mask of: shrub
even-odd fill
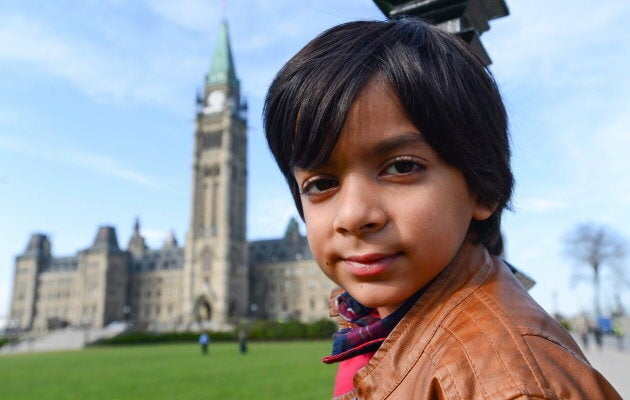
[[[253,340],[285,340],[308,339],[329,339],[337,328],[334,322],[326,319],[322,319],[309,324],[302,323],[298,321],[281,322],[273,321],[258,321],[251,324],[245,328],[249,333],[249,338]]]
[[[196,342],[199,336],[199,332],[166,332],[162,333],[139,331],[127,331],[111,338],[103,339],[97,341],[92,345],[127,345],[146,344],[167,343],[190,342]],[[208,332],[213,341],[222,341],[235,340],[236,336],[234,332]]]
[[[307,325],[307,338],[330,338],[336,332],[338,327],[332,320],[328,319],[321,319],[316,321],[311,324]]]
[[[330,339],[337,328],[335,323],[327,318],[308,324],[297,321],[280,322],[276,321],[257,321],[239,326],[235,331],[219,332],[208,332],[212,341],[237,341],[237,333],[240,329],[247,331],[249,340],[271,341],[276,340],[323,339]],[[200,332],[161,332],[135,331],[128,331],[111,338],[98,340],[91,345],[125,345],[192,342],[196,343]]]

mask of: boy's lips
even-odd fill
[[[357,255],[344,258],[346,270],[353,275],[361,277],[366,277],[376,275],[381,273],[390,267],[398,257],[399,253],[390,254],[372,253],[374,254]]]

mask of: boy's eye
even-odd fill
[[[335,180],[327,178],[311,178],[304,183],[302,187],[301,194],[306,195],[315,195],[323,193],[331,189],[335,188],[338,184]]]
[[[402,158],[396,160],[390,164],[385,168],[384,173],[388,175],[395,175],[408,174],[422,170],[424,167],[418,162],[412,159]]]

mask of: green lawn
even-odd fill
[[[121,347],[103,347],[71,352],[38,353],[0,356],[0,399],[109,399],[293,399],[327,399],[331,397],[335,367],[322,364],[320,360],[330,349],[330,342],[316,341],[312,342],[249,343],[249,352],[245,355],[239,354],[236,343],[212,343],[208,356],[202,356],[196,344],[173,344]]]

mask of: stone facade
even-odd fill
[[[119,249],[114,229],[110,227],[101,227],[92,246],[74,256],[56,258],[52,257],[50,240],[45,235],[37,234],[32,236],[25,252],[16,258],[11,313],[11,324],[22,329],[43,329],[68,324],[100,327],[109,322],[121,319],[123,310],[126,305],[130,261],[129,253]]]
[[[32,235],[24,253],[16,257],[9,324],[16,328],[43,330],[65,325],[102,327],[112,322],[124,320],[147,329],[181,329],[195,327],[222,329],[244,317],[313,321],[328,316],[328,298],[333,285],[319,269],[313,259],[304,236],[299,233],[296,221],[291,219],[284,238],[250,242],[246,240],[247,135],[246,106],[240,96],[240,84],[234,68],[226,24],[223,22],[211,66],[197,101],[191,193],[191,215],[185,246],[180,246],[171,234],[160,249],[148,249],[137,221],[126,249],[120,249],[114,226],[100,227],[92,245],[72,256],[53,257],[49,237],[40,233]]]
[[[291,220],[283,239],[254,241],[249,243],[250,267],[250,297],[252,314],[260,318],[285,320],[294,319],[309,322],[326,317],[329,310],[328,303],[331,290],[336,286],[321,271],[313,259],[306,238],[299,233],[296,220]]]

